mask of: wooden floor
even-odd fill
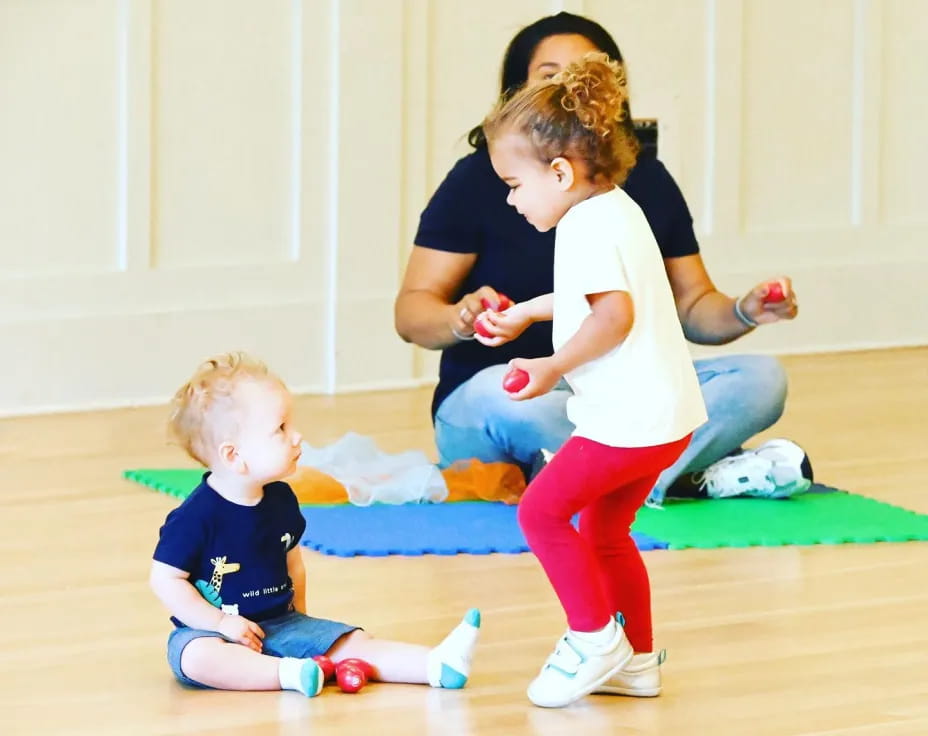
[[[157,529],[174,500],[120,480],[122,468],[185,465],[180,453],[163,441],[163,407],[0,420],[0,734],[408,734],[412,735],[701,734],[886,736],[928,734],[928,543],[646,552],[653,583],[657,644],[668,648],[664,695],[652,701],[599,696],[558,712],[536,709],[527,702],[523,691],[564,627],[562,615],[532,555],[338,559],[307,553],[310,609],[320,615],[356,621],[380,636],[434,644],[472,604],[483,609],[484,629],[470,686],[459,693],[414,686],[374,685],[355,697],[328,690],[312,701],[293,693],[229,693],[185,691],[173,681],[162,654],[169,621],[147,588],[146,578]],[[928,513],[928,348],[788,358],[791,392],[787,414],[768,436],[789,436],[807,448],[821,481]],[[432,449],[427,417],[428,390],[298,400],[298,420],[311,444],[331,443],[349,429],[373,436],[385,450]]]

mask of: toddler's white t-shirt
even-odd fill
[[[565,377],[575,394],[567,402],[567,415],[577,428],[573,434],[615,447],[641,447],[669,443],[687,435],[708,419],[699,384],[682,330],[659,248],[642,210],[623,190],[617,188],[578,203],[561,218],[556,229],[554,272],[553,345],[556,351],[574,335],[591,311],[586,295],[612,291],[628,291],[634,305],[634,323],[626,339],[612,351],[575,369]]]

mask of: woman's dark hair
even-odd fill
[[[585,17],[565,12],[561,12],[555,15],[544,17],[520,30],[512,40],[506,50],[502,65],[500,94],[503,101],[508,99],[527,82],[529,64],[539,44],[547,38],[558,35],[581,35],[591,42],[598,50],[605,53],[616,62],[622,64],[624,60],[614,39],[601,25]],[[472,147],[477,148],[487,145],[482,128],[479,124],[468,133],[468,141]],[[625,107],[625,124],[632,128],[630,110]]]

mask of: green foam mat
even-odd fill
[[[133,469],[124,471],[123,476],[132,481],[177,498],[186,499],[200,482],[205,471],[201,467],[192,469]]]
[[[811,492],[786,500],[770,500],[747,498],[705,501],[691,500],[668,501],[663,509],[644,508],[640,511],[634,528],[668,543],[670,549],[894,542],[928,540],[928,516],[855,494],[819,486],[813,486],[818,492]]]
[[[786,500],[769,500],[745,498],[706,501],[670,500],[662,509],[642,508],[633,527],[635,531],[665,543],[671,549],[893,542],[928,540],[928,516],[858,495],[816,484],[811,492]],[[200,469],[136,469],[123,472],[127,479],[175,497],[186,498],[199,483],[204,471]]]

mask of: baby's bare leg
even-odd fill
[[[476,644],[480,623],[480,615],[476,609],[471,609],[457,627],[437,646],[433,648],[403,642],[376,639],[361,630],[356,630],[340,638],[326,654],[336,662],[348,658],[360,658],[372,665],[375,679],[387,682],[429,684],[435,687],[460,688],[465,685],[470,672],[470,662]]]
[[[243,645],[232,643],[216,637],[203,637],[195,639],[185,646],[181,658],[181,668],[187,677],[210,687],[227,690],[277,690],[281,689],[278,673],[280,659],[259,653]]]
[[[386,682],[424,684],[428,682],[427,666],[430,649],[424,646],[390,640],[376,639],[362,630],[355,630],[339,639],[326,654],[335,662],[350,658],[358,658],[366,661],[373,667],[375,679]]]
[[[280,658],[259,653],[245,646],[214,637],[200,637],[188,643],[181,654],[181,668],[186,677],[215,689],[250,691],[290,689],[311,697],[317,695],[322,688],[323,676],[317,664],[309,659]]]

